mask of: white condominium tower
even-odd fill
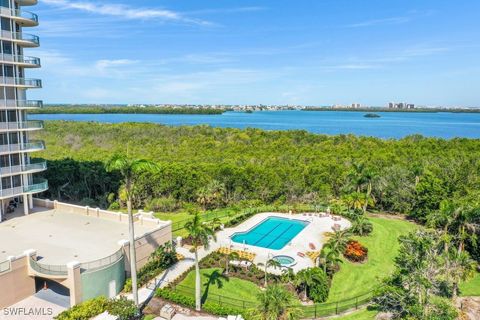
[[[24,6],[36,5],[37,0],[0,0],[1,33],[0,38],[0,155],[0,200],[1,204],[0,221],[5,219],[7,212],[11,212],[17,207],[23,207],[24,213],[28,214],[33,207],[33,194],[45,191],[48,187],[47,181],[36,179],[33,174],[46,170],[46,162],[34,162],[30,160],[29,153],[45,149],[42,141],[30,141],[29,136],[32,131],[43,129],[42,121],[27,121],[27,114],[28,110],[42,107],[42,101],[27,100],[27,90],[33,88],[42,88],[41,80],[35,79],[26,79],[25,72],[30,68],[40,68],[40,62],[39,58],[24,56],[24,49],[38,47],[40,42],[38,36],[23,33],[24,27],[33,27],[38,25],[38,19],[36,14],[23,10]]]

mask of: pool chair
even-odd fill
[[[297,255],[300,257],[304,258],[305,256],[305,254],[301,252],[297,252]]]
[[[309,248],[312,250],[316,250],[316,246],[312,243],[309,243]]]

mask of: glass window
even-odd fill
[[[9,0],[0,0],[0,6],[2,7],[9,8],[10,6]]]
[[[2,45],[2,49],[4,54],[12,54],[13,52],[13,47],[11,42],[7,41],[3,41]]]
[[[1,156],[0,157],[0,165],[3,169],[3,167],[8,167],[10,166],[9,157],[8,155],[3,155]]]
[[[14,166],[20,165],[20,155],[18,154],[12,154],[10,157],[11,161],[11,165]]]
[[[21,175],[17,175],[12,177],[13,187],[18,187],[22,185]]]
[[[19,143],[18,134],[16,133],[10,133],[9,136],[10,144],[17,144]]]
[[[1,20],[1,29],[5,31],[11,31],[11,27],[10,20],[6,18],[2,17]]]
[[[10,177],[5,177],[3,178],[2,179],[2,189],[10,189],[11,187],[11,181]]]

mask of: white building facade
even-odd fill
[[[46,171],[46,162],[32,161],[29,153],[45,149],[44,142],[30,140],[30,132],[43,129],[43,123],[39,121],[27,121],[27,114],[28,110],[42,107],[42,101],[27,100],[27,89],[41,88],[42,84],[40,79],[27,79],[25,74],[28,68],[40,68],[40,59],[24,55],[24,48],[34,48],[39,46],[39,37],[22,32],[25,27],[34,27],[38,25],[38,18],[36,14],[24,10],[25,6],[35,5],[38,0],[0,0],[0,15],[1,23],[0,46],[0,194],[1,210],[0,221],[5,219],[6,213],[23,203],[24,214],[28,214],[33,207],[33,194],[39,193],[48,189],[48,184],[46,180],[35,178],[35,173]]]

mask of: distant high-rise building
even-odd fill
[[[30,141],[29,136],[32,131],[43,129],[43,123],[39,121],[27,121],[27,111],[41,107],[42,101],[27,100],[27,90],[33,88],[41,88],[42,84],[40,79],[25,79],[25,73],[28,68],[40,68],[40,60],[35,57],[28,57],[24,55],[24,48],[33,48],[39,46],[39,37],[22,32],[24,27],[33,27],[38,25],[38,18],[36,14],[23,10],[22,6],[36,5],[37,0],[0,0],[1,33],[0,38],[0,65],[1,71],[0,94],[0,222],[3,217],[12,199],[15,204],[23,202],[25,215],[33,205],[33,194],[45,191],[48,187],[47,181],[34,178],[33,174],[46,170],[46,162],[31,162],[29,153],[45,149],[42,141]]]

